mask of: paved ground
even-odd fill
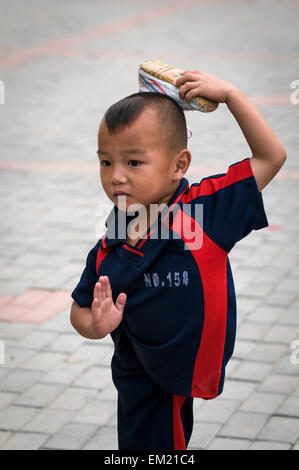
[[[250,235],[235,247],[230,257],[238,296],[238,331],[234,356],[230,363],[223,395],[212,401],[196,400],[194,432],[189,447],[199,449],[299,449],[299,363],[294,341],[299,339],[299,256],[298,233],[299,213],[298,110],[295,80],[299,80],[298,27],[299,3],[287,0],[133,1],[57,0],[46,2],[31,0],[16,3],[3,0],[1,4],[0,75],[5,91],[5,104],[0,105],[1,132],[0,139],[1,214],[0,295],[0,448],[5,449],[116,449],[116,398],[109,367],[113,349],[110,339],[88,341],[78,335],[69,324],[70,293],[79,279],[87,253],[101,233],[107,199],[100,188],[96,156],[96,134],[100,118],[110,103],[137,90],[137,66],[144,58],[157,58],[184,68],[197,68],[236,84],[254,101],[287,148],[288,160],[278,176],[263,192],[270,227]],[[194,135],[189,143],[194,161],[186,177],[194,182],[250,155],[248,147],[237,125],[224,105],[208,116],[194,112],[186,117]]]

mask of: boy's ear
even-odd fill
[[[175,160],[175,179],[181,179],[187,171],[191,162],[191,152],[187,149],[183,149],[176,155]]]

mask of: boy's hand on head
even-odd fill
[[[116,300],[115,305],[112,298],[112,292],[108,276],[101,276],[95,285],[94,292],[94,299],[91,306],[92,314],[92,326],[95,332],[96,332],[103,337],[115,330],[122,320],[123,312],[127,297],[125,293],[120,293]]]
[[[176,80],[174,84],[179,90],[180,98],[188,102],[195,97],[199,96],[219,103],[223,103],[227,101],[230,92],[238,90],[234,85],[197,70],[187,70],[182,73],[181,77]]]

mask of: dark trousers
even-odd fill
[[[162,389],[153,381],[143,369],[131,348],[118,348],[112,359],[112,375],[113,381],[118,391],[118,438],[119,450],[185,450],[189,442],[193,426],[193,398],[173,395]]]

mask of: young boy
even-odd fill
[[[233,352],[236,324],[236,306],[233,282],[228,255],[234,244],[252,231],[268,226],[260,191],[274,178],[286,159],[285,149],[260,113],[241,91],[234,86],[207,74],[196,71],[185,71],[176,83],[180,90],[180,97],[188,101],[198,95],[226,105],[237,121],[251,149],[252,156],[230,166],[227,173],[208,177],[190,186],[185,176],[191,161],[191,155],[187,147],[186,121],[182,109],[169,97],[155,93],[137,93],[117,102],[108,109],[101,123],[98,136],[98,150],[101,180],[104,190],[114,206],[106,222],[107,231],[89,253],[80,281],[72,294],[71,323],[80,334],[87,338],[100,339],[110,333],[115,345],[111,366],[113,381],[118,391],[118,433],[119,449],[176,450],[187,448],[193,425],[193,397],[212,399],[222,392],[226,365]],[[154,217],[151,211],[154,203],[163,210]],[[202,207],[201,217],[194,215],[196,207]],[[132,229],[132,223],[137,221],[138,233]]]

